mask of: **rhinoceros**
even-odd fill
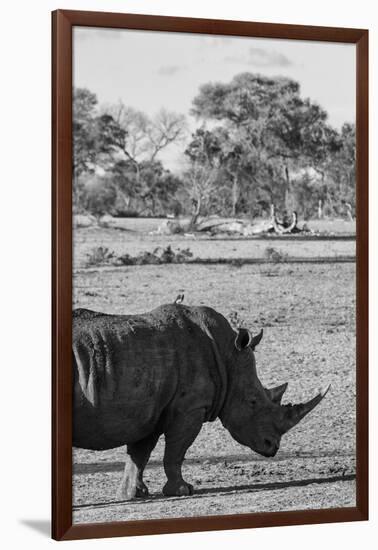
[[[197,436],[204,422],[211,422],[218,418],[237,442],[266,457],[273,457],[278,451],[282,435],[294,426],[322,400],[328,388],[306,403],[281,405],[281,400],[287,384],[269,389],[264,388],[257,375],[254,351],[264,332],[254,335],[246,328],[234,330],[224,316],[209,307],[196,307],[175,303],[161,306],[148,313],[137,315],[110,315],[83,309],[75,310],[73,316],[73,445],[80,448],[102,450],[127,445],[126,465],[122,481],[117,494],[117,499],[129,499],[148,495],[148,490],[143,481],[143,472],[160,435],[165,435],[164,469],[168,480],[162,489],[165,496],[179,496],[193,494],[193,487],[183,479],[181,469],[186,452]]]

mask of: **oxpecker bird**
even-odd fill
[[[184,300],[184,294],[182,293],[183,294],[179,294],[174,302],[174,304],[181,304]]]

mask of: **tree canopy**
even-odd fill
[[[129,213],[166,214],[172,211],[190,214],[194,217],[204,214],[263,216],[269,213],[272,204],[283,211],[295,210],[305,217],[328,215],[353,216],[355,207],[355,126],[346,122],[339,132],[329,124],[326,111],[310,98],[302,98],[299,83],[287,77],[269,77],[251,73],[241,73],[227,83],[205,83],[193,99],[191,113],[198,125],[189,137],[186,116],[162,108],[153,118],[120,102],[114,105],[99,105],[95,94],[86,89],[74,89],[73,153],[74,201],[77,208],[99,210],[93,198],[88,202],[89,195],[97,193],[104,197],[107,211],[125,216]],[[182,170],[175,175],[164,167],[162,152],[173,145],[182,150]],[[88,192],[88,182],[94,178],[97,182]]]
[[[230,192],[232,199],[232,210],[234,214],[241,198],[250,192],[258,204],[264,203],[264,194],[268,193],[272,202],[278,202],[288,209],[296,206],[292,183],[302,171],[311,169],[321,172],[331,156],[338,153],[342,147],[342,136],[327,124],[327,114],[320,106],[309,99],[301,97],[298,83],[287,78],[273,78],[247,73],[237,76],[228,84],[212,83],[202,86],[198,94],[193,101],[192,114],[200,121],[213,123],[211,132],[218,140],[218,145],[221,149],[222,166],[230,175]],[[252,211],[256,208],[251,204]]]

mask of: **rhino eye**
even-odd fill
[[[249,402],[253,407],[256,403],[256,399],[253,398],[249,400]]]

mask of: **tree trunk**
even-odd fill
[[[290,202],[291,184],[289,170],[289,169],[286,163],[284,171],[285,171],[285,182],[284,199],[284,203],[286,211],[289,212],[290,210]]]
[[[128,208],[129,210],[131,198],[118,187],[118,189],[117,190],[119,195],[122,199],[127,210]]]
[[[347,216],[349,220],[350,221],[354,221],[354,220],[352,212],[352,205],[349,203],[345,203],[346,208],[347,212]]]
[[[236,174],[233,175],[232,194],[232,217],[235,217],[236,213],[236,209],[237,203],[239,199],[239,193],[238,178]]]
[[[189,225],[189,230],[193,230],[195,227],[197,223],[198,218],[200,214],[201,208],[201,198],[198,198],[198,200],[193,200],[193,210],[191,218]]]
[[[271,224],[273,227],[275,220],[275,207],[273,203],[271,203],[270,208],[270,216]]]
[[[322,199],[319,199],[318,204],[318,219],[323,219],[323,203]]]
[[[334,217],[338,214],[335,211],[334,204],[330,194],[328,190],[327,189],[326,195],[326,199],[330,213],[331,216]]]

